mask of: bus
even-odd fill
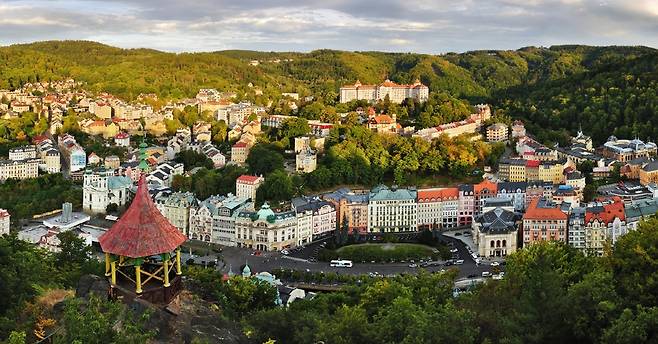
[[[333,267],[340,267],[351,268],[353,265],[352,261],[348,260],[333,260],[330,262],[330,266]]]

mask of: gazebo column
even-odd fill
[[[111,269],[110,254],[107,252],[105,252],[105,276],[108,277],[111,275]]]
[[[166,260],[164,260],[164,287],[168,287],[170,286],[169,279],[169,272],[170,268],[169,265],[170,261],[168,256]]]
[[[111,264],[111,283],[112,285],[116,285],[116,261],[112,261]]]
[[[139,265],[135,265],[136,283],[136,292],[137,294],[141,294],[142,293],[141,276],[141,266]]]
[[[180,248],[179,246],[176,250],[176,273],[177,275],[181,275],[182,274],[181,265],[181,259]]]

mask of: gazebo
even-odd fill
[[[180,245],[188,239],[160,213],[150,197],[144,175],[139,180],[136,194],[130,206],[121,218],[103,235],[99,239],[102,250],[105,254],[105,275],[110,279],[112,287],[130,293],[133,286],[135,295],[153,302],[163,302],[167,303],[179,293],[181,269]],[[171,288],[174,282],[176,287]]]

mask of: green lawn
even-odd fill
[[[408,260],[418,260],[438,256],[432,248],[428,246],[418,244],[400,243],[367,243],[365,244],[352,245],[342,247],[335,251],[336,256],[345,259],[352,260],[356,262],[373,261],[382,262]]]

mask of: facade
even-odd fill
[[[114,138],[115,143],[117,146],[124,147],[129,147],[130,145],[130,135],[124,132],[119,132]]]
[[[482,209],[487,200],[493,198],[497,197],[497,184],[487,180],[481,182],[473,185],[473,196],[474,204],[473,211],[473,216],[477,216],[482,213]]]
[[[16,147],[10,149],[8,154],[9,160],[16,161],[20,160],[33,159],[37,158],[37,147],[34,145],[26,145],[24,146]]]
[[[277,212],[273,211],[266,202],[257,212],[249,211],[242,211],[237,215],[236,224],[236,242],[238,247],[245,247],[261,251],[278,251],[295,246],[297,242],[297,219],[295,211]]]
[[[459,192],[457,188],[443,188],[441,189],[422,189],[417,191],[418,223],[418,229],[436,229],[451,228],[457,226],[457,213]]]
[[[10,232],[10,217],[11,217],[8,211],[4,209],[0,209],[0,236],[11,233]]]
[[[250,209],[254,206],[245,198],[241,198],[230,194],[227,196],[212,196],[200,203],[195,207],[190,207],[190,236],[192,239],[215,243],[227,246],[236,246],[236,221],[238,213]]]
[[[504,158],[499,163],[499,178],[506,181],[513,182],[524,182],[527,180],[526,173],[526,161],[521,159],[510,159]]]
[[[503,123],[496,123],[487,127],[486,131],[486,135],[487,141],[492,142],[500,142],[508,140],[509,136],[509,130],[507,126]]]
[[[355,192],[346,188],[342,188],[323,196],[324,199],[333,204],[336,211],[338,225],[341,229],[346,220],[349,232],[357,231],[361,233],[367,232],[368,224],[368,192]]]
[[[0,160],[0,182],[8,179],[23,179],[36,178],[38,174],[40,159],[26,159],[24,160]]]
[[[650,142],[644,142],[638,139],[630,140],[617,139],[615,136],[610,136],[608,140],[599,150],[604,157],[611,158],[623,163],[635,159],[643,157],[649,157],[656,156],[658,151],[656,143]]]
[[[504,257],[517,251],[517,236],[520,217],[518,213],[498,207],[497,207],[476,217],[472,224],[473,238],[478,249],[478,255],[485,257]]]
[[[527,182],[498,182],[497,185],[497,197],[507,199],[511,201],[513,205],[515,211],[520,212],[524,210],[526,206],[526,196]]]
[[[568,236],[567,241],[569,245],[580,250],[584,252],[586,251],[586,230],[585,223],[586,207],[575,207],[571,209],[569,215],[569,219]]]
[[[512,135],[511,133],[512,138],[521,138],[526,136],[526,130],[522,121],[518,120],[517,120],[513,122],[512,127]]]
[[[474,189],[473,185],[469,184],[462,184],[458,186],[459,197],[458,198],[458,226],[465,226],[471,224],[474,212]]]
[[[67,168],[71,172],[76,172],[85,169],[86,165],[86,154],[84,150],[76,141],[74,137],[68,134],[64,134],[58,138],[58,143],[62,156]]]
[[[297,172],[304,173],[309,173],[314,171],[317,167],[317,155],[313,150],[308,150],[296,154],[296,168]]]
[[[337,216],[336,209],[333,204],[318,198],[301,197],[292,199],[292,209],[296,212],[298,217],[305,218],[299,214],[311,215],[311,236],[307,236],[307,231],[302,232],[301,229],[306,228],[301,226],[297,238],[297,245],[303,245],[310,242],[312,238],[314,240],[331,235],[336,230]]]
[[[105,169],[101,167],[98,171],[93,171],[89,170],[85,171],[83,179],[83,211],[90,213],[105,213],[109,204],[115,204],[120,207],[126,205],[130,198],[129,191],[133,184],[131,178],[120,176],[114,176],[113,171]]]
[[[609,201],[589,204],[586,210],[584,223],[586,235],[586,242],[585,249],[587,253],[591,255],[602,256],[607,243],[614,244],[619,237],[627,233],[626,220],[623,203],[619,198]]]
[[[371,112],[368,118],[368,128],[378,133],[397,133],[401,126],[397,123],[395,114],[390,115],[384,114],[376,115],[373,108],[370,109]]]
[[[46,137],[39,137],[32,140],[36,143],[39,154],[38,155],[41,161],[39,165],[39,169],[48,173],[57,173],[61,172],[61,156],[59,151],[52,141],[52,140]]]
[[[566,214],[561,211],[559,207],[547,198],[540,198],[531,202],[523,217],[523,245],[526,246],[538,241],[567,241],[567,230],[568,218]]]
[[[106,169],[109,169],[114,170],[119,168],[121,163],[119,157],[115,155],[109,155],[111,156],[107,156],[104,160],[104,165]]]
[[[195,207],[198,202],[192,192],[175,192],[170,194],[159,194],[154,200],[157,208],[169,221],[173,225],[181,231],[184,235],[189,235],[189,228],[190,208]]]
[[[625,205],[624,210],[626,218],[626,225],[628,231],[636,230],[640,221],[647,219],[654,216],[658,213],[658,199],[651,199],[649,200],[644,200]]]
[[[236,196],[240,198],[245,198],[254,201],[256,200],[256,193],[258,188],[264,181],[264,177],[260,176],[242,175],[236,179]]]
[[[251,146],[251,144],[242,141],[238,141],[232,146],[231,151],[231,162],[238,164],[244,164],[248,156]]]
[[[362,85],[358,80],[352,85],[346,85],[340,88],[340,103],[346,103],[355,100],[365,100],[374,102],[388,98],[392,103],[400,103],[407,98],[412,98],[422,102],[426,101],[429,96],[429,88],[421,83],[417,79],[414,84],[404,85],[396,84],[387,79],[382,84],[376,85]]]
[[[417,231],[417,204],[416,206],[417,192],[413,189],[406,189],[394,187],[391,188],[381,185],[372,190],[369,195],[368,216],[368,232],[394,232]]]
[[[639,171],[639,175],[640,183],[645,186],[654,183],[658,183],[658,161],[651,161],[642,167]]]

